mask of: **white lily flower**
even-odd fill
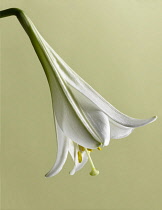
[[[97,149],[101,150],[101,148],[108,145],[111,139],[119,139],[127,136],[137,127],[143,126],[156,120],[156,116],[149,119],[134,119],[124,114],[119,111],[109,103],[81,78],[77,75],[49,45],[39,33],[29,18],[25,15],[26,20],[30,26],[28,34],[40,60],[44,68],[50,88],[53,106],[53,110],[56,128],[58,148],[56,161],[53,167],[46,175],[46,177],[54,176],[60,172],[67,158],[69,152],[74,161],[74,167],[70,173],[72,175],[83,167],[88,159],[92,167],[91,175],[96,175],[100,172],[96,170],[94,165],[90,156],[90,151],[93,149]],[[32,31],[32,37],[29,36]],[[23,26],[27,32],[28,28],[27,29]],[[18,17],[19,21],[20,17]],[[22,25],[22,21],[20,21]]]
[[[82,168],[89,158],[92,168],[91,175],[97,175],[99,172],[95,168],[90,157],[90,151],[87,149],[94,149],[106,146],[109,144],[110,139],[119,139],[127,136],[137,127],[145,125],[154,121],[156,117],[144,120],[136,119],[127,116],[119,111],[104,99],[90,86],[72,70],[42,37],[33,25],[35,32],[39,38],[42,45],[48,55],[50,61],[53,68],[53,70],[50,75],[49,83],[50,83],[56,127],[58,147],[58,152],[56,162],[50,171],[46,175],[47,178],[55,175],[60,172],[67,158],[68,152],[70,153],[75,163],[74,169],[70,172],[71,175]]]

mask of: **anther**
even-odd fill
[[[78,162],[81,163],[82,161],[82,154],[79,150],[78,152]]]
[[[90,149],[87,148],[88,151],[92,152],[94,150]]]
[[[101,151],[103,149],[100,147],[96,148]]]
[[[79,145],[79,150],[81,151],[85,151],[85,148],[83,146]]]

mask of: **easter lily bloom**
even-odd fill
[[[101,148],[108,145],[111,139],[119,139],[128,136],[135,128],[143,126],[154,121],[157,117],[153,117],[149,119],[135,119],[124,114],[119,111],[109,103],[81,78],[73,71],[42,37],[32,22],[21,10],[15,9],[4,10],[2,17],[9,16],[6,11],[10,11],[10,15],[16,15],[22,25],[27,33],[30,39],[44,69],[49,85],[51,93],[56,130],[57,136],[58,150],[55,164],[52,168],[46,175],[46,177],[50,177],[59,173],[65,164],[69,152],[74,161],[74,167],[70,173],[72,175],[83,167],[88,159],[93,170],[89,173],[94,176],[100,173],[96,170],[91,158],[90,153],[92,149],[96,149],[101,150]]]

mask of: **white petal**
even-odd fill
[[[68,139],[69,141],[69,152],[73,160],[74,160],[75,154],[75,149],[74,142],[72,140]]]
[[[107,146],[109,144],[110,138],[110,129],[108,116],[101,110],[90,100],[85,96],[77,90],[69,86],[70,91],[72,92],[73,98],[77,101],[78,105],[79,109],[80,108],[84,115],[87,119],[90,125],[100,140],[102,142],[103,146]]]
[[[53,104],[55,115],[58,123],[65,135],[73,141],[87,148],[96,148],[101,144],[99,141],[95,140],[87,128],[88,127],[91,129],[87,121],[87,126],[82,122],[80,118],[75,111],[75,110],[69,102],[58,82],[53,76],[53,80],[51,83],[51,89]],[[85,119],[86,122],[86,120],[83,115],[84,120]]]
[[[87,121],[83,115],[80,111],[77,106],[77,104],[72,97],[66,85],[64,80],[60,77],[59,66],[56,59],[55,58],[51,53],[49,49],[45,40],[41,36],[35,27],[33,26],[35,32],[40,39],[41,44],[44,49],[45,50],[51,65],[53,69],[53,72],[49,71],[47,76],[51,91],[54,110],[57,120],[58,124],[65,134],[68,137],[77,143],[87,148],[97,148],[101,143],[100,139],[98,139],[96,135],[89,125]]]
[[[134,128],[123,126],[110,119],[108,121],[108,118],[106,114],[100,110],[99,109],[95,104],[80,92],[72,87],[73,86],[69,86],[70,89],[73,94],[73,97],[77,100],[78,104],[86,116],[97,133],[102,140],[103,146],[107,146],[109,144],[110,138],[112,139],[116,139],[123,138],[129,135],[134,129]]]
[[[78,161],[78,153],[79,149],[77,144],[76,146],[75,151],[74,164],[75,162],[74,168],[70,171],[70,175],[73,175],[78,171],[83,168],[86,163],[88,159],[88,158],[85,151],[83,152],[82,153],[82,161],[80,164]]]
[[[85,116],[94,130],[101,140],[101,141],[103,144],[103,146],[107,146],[109,144],[110,138],[112,139],[116,139],[123,138],[131,134],[134,129],[135,128],[129,127],[127,127],[115,122],[111,119],[112,118],[108,119],[108,116],[101,110],[90,100],[84,95],[82,93],[75,89],[71,86],[69,86],[69,88],[78,104]],[[110,131],[111,129],[111,133]]]
[[[69,142],[60,128],[57,122],[57,120],[55,120],[56,125],[57,139],[58,148],[56,161],[54,165],[50,171],[44,176],[49,177],[51,177],[59,173],[62,169],[62,168],[66,161],[69,149]]]
[[[123,138],[127,136],[132,133],[132,131],[135,129],[133,128],[128,127],[124,126],[123,126],[113,121],[110,121],[110,138],[113,139],[118,139]]]
[[[149,119],[144,120],[132,118],[124,114],[119,111],[109,103],[100,95],[89,85],[72,70],[62,59],[51,47],[43,38],[39,33],[40,32],[37,32],[40,37],[42,41],[51,52],[53,55],[53,59],[55,59],[55,63],[58,65],[55,65],[56,69],[55,69],[64,80],[87,97],[88,98],[94,103],[98,106],[99,109],[103,110],[108,116],[111,122],[114,122],[112,126],[113,130],[111,133],[114,133],[115,129],[117,131],[118,129],[118,133],[116,135],[112,135],[113,138],[120,138],[128,135],[132,132],[133,128],[145,125],[152,122],[156,120],[156,116]],[[113,127],[115,123],[117,126]],[[126,128],[123,127],[126,126]]]
[[[133,128],[143,126],[156,120],[158,118],[155,116],[149,119],[136,119],[128,116],[122,113],[113,106],[108,102],[98,93],[89,85],[78,75],[65,63],[62,59],[50,46],[46,41],[46,43],[48,47],[51,51],[53,55],[57,60],[57,62],[60,68],[59,67],[59,72],[66,82],[68,83],[79,91],[86,96],[109,116],[109,118],[122,125],[127,127],[131,127]]]

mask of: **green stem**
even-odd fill
[[[4,10],[0,11],[0,18],[8,17],[9,16],[14,16],[12,15],[16,16],[24,29],[29,36],[30,38],[30,34],[32,30],[31,29],[30,24],[26,16],[23,11],[17,8],[11,8]]]
[[[17,8],[11,8],[4,10],[0,11],[0,18],[2,18],[14,15],[14,17],[15,15],[26,32],[28,36],[29,37],[32,44],[39,59],[43,67],[48,80],[49,83],[49,81],[51,72],[53,72],[52,69],[51,63],[47,54],[47,52],[45,52],[45,50],[39,38],[34,30],[33,25],[32,27],[31,22],[28,17],[27,17],[23,11]],[[50,83],[49,84],[50,86]]]

